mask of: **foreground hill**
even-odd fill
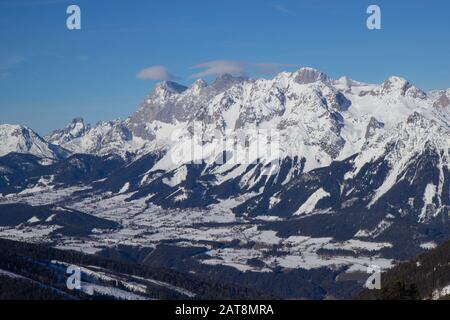
[[[225,285],[203,281],[192,275],[184,274],[166,269],[154,268],[140,264],[132,264],[66,250],[59,250],[40,245],[36,245],[0,239],[0,299],[31,299],[35,300],[50,299],[108,299],[131,300],[166,299],[260,299],[265,297],[252,290],[237,286],[230,287]],[[69,266],[78,266],[81,271],[81,290],[68,290],[66,283],[67,279],[70,275],[66,271]]]

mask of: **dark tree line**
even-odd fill
[[[434,291],[442,288],[450,284],[450,240],[434,249],[419,255],[408,262],[402,263],[387,272],[382,274],[382,285],[381,290],[366,290],[360,293],[357,297],[361,299],[409,300],[422,299],[431,299]],[[449,298],[447,297],[440,297],[443,299]]]

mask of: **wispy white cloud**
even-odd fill
[[[291,10],[282,4],[278,3],[274,4],[273,3],[273,7],[276,11],[286,14],[294,14],[294,11]]]
[[[262,63],[253,64],[256,69],[258,73],[265,75],[271,75],[276,73],[282,70],[284,68],[293,67],[296,65],[291,64],[273,63],[269,62],[266,62]]]
[[[203,70],[190,76],[192,78],[200,78],[210,76],[219,76],[224,74],[243,75],[254,73],[262,75],[272,75],[281,71],[285,68],[296,66],[292,64],[276,63],[271,62],[253,63],[236,60],[216,60],[199,64],[190,68],[193,69],[203,69]]]
[[[199,78],[209,76],[219,76],[225,74],[245,74],[246,63],[241,61],[227,60],[214,60],[216,61],[211,61],[196,65],[190,68],[193,69],[205,69],[202,71],[191,75],[191,78]]]
[[[3,57],[5,56],[0,56],[0,78],[3,79],[8,77],[12,74],[11,72],[20,65],[26,62],[27,60],[25,57],[17,55],[11,55],[13,56],[9,56]]]
[[[160,65],[156,65],[143,69],[137,73],[137,79],[146,80],[167,81],[172,80],[176,77],[171,73],[169,71],[166,67]]]
[[[0,58],[0,70],[7,70],[21,64],[26,61],[26,58],[22,56],[14,55],[15,56],[4,57]]]

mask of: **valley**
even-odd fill
[[[364,289],[368,267],[376,266],[385,271],[422,252],[433,248],[450,238],[449,210],[450,206],[450,90],[425,92],[400,77],[391,77],[381,84],[367,84],[344,77],[334,81],[323,72],[310,68],[303,68],[293,73],[283,72],[271,79],[253,79],[223,75],[210,84],[200,79],[189,88],[169,81],[159,83],[130,118],[88,125],[80,118],[42,138],[28,127],[0,125],[0,238],[38,244],[62,250],[72,250],[127,262],[171,270],[232,286],[240,284],[269,296],[291,299],[321,299],[350,298]],[[254,129],[275,130],[277,134],[276,152],[254,152],[257,148],[270,146],[275,142]]]

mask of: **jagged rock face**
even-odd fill
[[[438,108],[441,107],[446,107],[450,106],[450,93],[446,92],[441,92],[438,99],[435,101],[434,106]]]
[[[365,137],[366,140],[374,136],[376,132],[376,130],[384,128],[384,124],[373,117],[371,117],[368,125],[366,130]]]
[[[46,137],[48,140],[55,144],[63,146],[72,153],[82,153],[98,155],[108,155],[113,154],[126,158],[140,150],[145,146],[145,141],[134,136],[129,128],[128,121],[117,120],[106,122],[99,122],[93,128],[90,124],[85,124],[83,119],[75,119],[64,129],[55,131]]]
[[[371,90],[364,90],[359,93],[360,96],[365,96],[369,95],[379,97],[389,97],[394,99],[398,99],[400,97],[407,97],[417,99],[426,99],[427,97],[426,93],[411,84],[406,80],[397,76],[393,76],[388,78],[384,83],[376,87]]]
[[[426,94],[422,91],[408,82],[408,81],[402,78],[393,76],[395,77],[391,77],[383,83],[381,90],[379,90],[379,94],[386,95],[396,93],[400,94],[402,96],[409,96],[413,98],[425,98]]]
[[[297,83],[302,84],[308,84],[320,81],[323,82],[327,82],[330,80],[328,76],[322,72],[319,71],[311,68],[303,68],[294,74],[294,78]]]
[[[130,128],[134,134],[140,137],[148,139],[154,138],[154,134],[148,128],[147,124],[155,121],[159,121],[167,123],[172,123],[175,121],[185,122],[195,119],[201,119],[204,113],[203,110],[211,101],[214,97],[236,85],[246,81],[246,78],[240,77],[234,77],[230,75],[223,75],[210,85],[202,80],[197,80],[190,89],[170,82],[164,82],[158,85],[155,89],[141,105],[139,109],[130,119]]]
[[[75,118],[67,127],[63,129],[59,129],[54,131],[45,137],[46,140],[54,144],[61,145],[69,142],[75,139],[83,137],[91,128],[91,126],[85,124],[83,118]]]

